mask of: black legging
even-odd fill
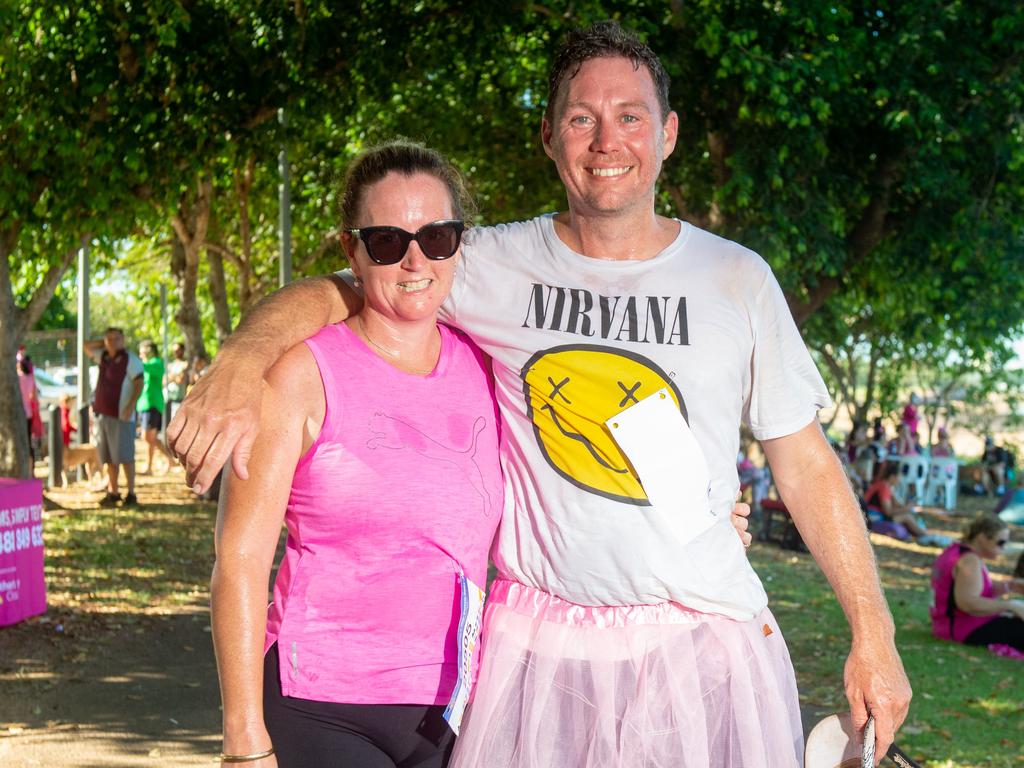
[[[446,768],[454,743],[454,736],[442,717],[445,707],[440,705],[349,704],[314,701],[283,696],[280,685],[278,652],[276,644],[266,653],[264,669],[264,718],[275,750],[279,768]]]
[[[964,644],[985,646],[993,644],[1009,645],[1019,651],[1024,652],[1024,620],[1015,616],[1011,617],[999,616],[971,632],[964,640]]]

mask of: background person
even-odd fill
[[[458,658],[462,583],[486,584],[488,550],[503,508],[496,410],[487,360],[465,336],[437,323],[437,310],[452,285],[462,227],[464,191],[457,172],[438,154],[418,145],[395,142],[365,153],[351,168],[341,206],[347,230],[342,242],[367,298],[362,310],[344,323],[329,326],[288,352],[267,375],[258,439],[246,481],[230,474],[220,499],[212,590],[213,627],[223,701],[225,754],[257,756],[273,745],[276,754],[249,761],[252,766],[368,768],[439,768],[447,763],[453,736],[442,716],[460,681]],[[283,518],[290,532],[269,611],[264,597]]]
[[[173,409],[184,400],[189,384],[189,367],[184,343],[179,342],[174,345],[172,359],[167,363],[165,396],[167,407],[167,420],[173,418]]]
[[[74,425],[71,413],[71,402],[72,398],[69,394],[65,393],[60,395],[59,402],[59,408],[61,421],[62,443],[65,448],[69,447],[71,443],[71,434],[78,431]]]
[[[96,415],[97,449],[100,462],[106,465],[107,477],[107,492],[98,504],[102,507],[112,507],[123,501],[119,492],[119,474],[122,467],[126,477],[127,493],[123,500],[124,507],[138,505],[135,493],[135,408],[143,388],[144,372],[142,361],[125,347],[123,330],[116,327],[108,327],[101,340],[89,340],[84,343],[86,351],[96,359],[99,369],[93,400],[93,410]]]
[[[920,397],[915,393],[911,393],[909,401],[905,406],[902,412],[901,423],[907,425],[909,435],[914,435],[918,432],[919,414],[917,408],[920,403]]]
[[[889,450],[890,455],[899,456],[919,455],[919,450],[909,426],[905,423],[901,423],[897,429],[897,437],[890,443]]]
[[[972,645],[1007,645],[1024,652],[1024,599],[1007,599],[1015,593],[1024,595],[1024,579],[1016,578],[1007,582],[993,583],[984,561],[999,558],[1010,539],[1009,527],[995,515],[983,513],[969,522],[965,529],[962,540],[949,546],[936,560],[932,574],[933,603],[930,609],[934,637]]]
[[[1002,496],[1005,492],[1006,464],[1006,453],[1004,449],[996,445],[992,436],[986,436],[984,442],[984,449],[982,459],[981,489],[976,489],[986,494],[993,493],[997,496]]]
[[[904,528],[921,545],[945,545],[950,540],[943,536],[929,533],[916,516],[914,507],[899,502],[894,495],[894,490],[899,484],[900,467],[896,464],[890,462],[884,468],[879,478],[869,486],[865,493],[864,498],[871,530],[898,538],[907,538],[898,529],[894,529],[888,524],[895,523]]]
[[[155,451],[159,451],[167,458],[168,469],[173,462],[173,456],[160,439],[159,432],[162,426],[162,420],[165,402],[163,396],[164,364],[158,353],[156,346],[152,341],[144,341],[140,347],[140,355],[143,362],[144,376],[143,388],[136,407],[140,420],[143,436],[147,444],[147,463],[143,474],[148,475],[152,473],[153,456]]]
[[[950,441],[947,427],[939,427],[937,433],[938,441],[931,449],[931,457],[951,457],[955,456],[955,451]]]
[[[33,425],[34,417],[39,411],[39,396],[38,387],[35,379],[33,366],[30,356],[22,353],[16,362],[20,395],[26,420],[30,454],[30,460],[34,466],[36,457]]]

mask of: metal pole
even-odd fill
[[[89,377],[89,359],[84,347],[90,333],[90,304],[89,300],[90,288],[89,249],[88,244],[84,242],[78,254],[78,321],[77,330],[78,404],[79,410],[87,412],[87,405],[91,395]],[[79,443],[89,443],[88,422],[79,423],[78,439]]]
[[[160,287],[161,315],[162,329],[162,341],[161,356],[164,366],[164,379],[161,383],[161,389],[166,391],[167,377],[166,373],[168,362],[168,323],[167,300],[167,285],[161,282]],[[171,416],[169,403],[165,397],[164,408],[162,415],[160,439],[166,442],[166,431],[167,423]]]
[[[79,419],[77,435],[78,445],[90,443],[89,410],[90,389],[89,374],[89,359],[84,347],[90,333],[90,280],[88,243],[83,241],[78,257],[78,304],[77,343],[77,367],[78,409]],[[77,480],[88,479],[88,467],[84,464],[77,469]]]
[[[292,281],[291,226],[290,203],[290,178],[287,147],[284,137],[285,130],[287,123],[284,109],[280,109],[278,115],[279,122],[282,128],[282,143],[279,155],[279,227],[280,245],[279,286],[282,287]]]
[[[63,485],[62,472],[62,452],[63,446],[61,424],[61,417],[59,407],[51,404],[48,409],[49,424],[48,429],[48,443],[49,461],[48,488],[55,488]]]

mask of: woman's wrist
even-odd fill
[[[260,725],[252,725],[242,728],[226,729],[223,734],[222,753],[232,755],[246,755],[265,751],[271,747],[271,740],[268,732],[264,726]]]

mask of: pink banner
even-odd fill
[[[6,626],[46,611],[42,507],[42,482],[38,480],[27,480],[0,478],[0,626]]]

